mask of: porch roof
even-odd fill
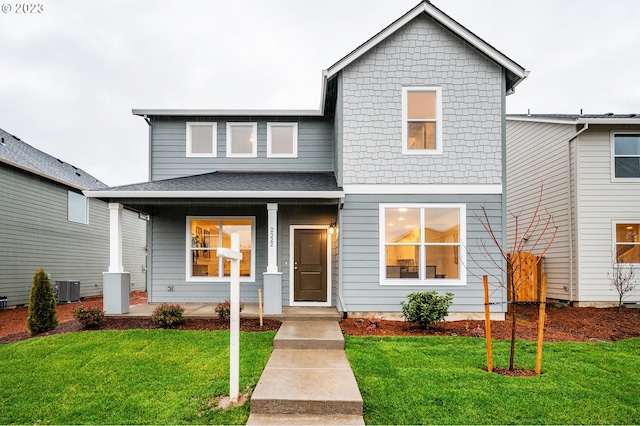
[[[242,172],[218,171],[211,173],[121,186],[98,190],[84,191],[86,197],[107,199],[142,198],[282,198],[316,198],[335,199],[344,197],[344,190],[338,186],[333,172]]]

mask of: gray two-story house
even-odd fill
[[[351,314],[400,312],[400,303],[409,292],[433,290],[455,293],[452,313],[483,312],[482,274],[500,274],[501,261],[496,249],[489,260],[479,247],[490,238],[475,217],[485,205],[499,239],[505,231],[505,98],[528,73],[523,68],[425,0],[322,73],[321,103],[317,110],[176,110],[136,109],[132,112],[148,122],[150,134],[150,181],[85,194],[149,214],[149,302],[218,302],[229,298],[229,265],[217,256],[217,247],[229,247],[230,233],[238,232],[241,240],[241,300],[255,303],[260,288],[264,289],[265,309],[276,313],[282,306],[333,306]],[[113,273],[120,272],[117,238],[112,244]],[[495,301],[504,300],[504,292],[500,289],[491,292]],[[495,312],[506,310],[498,305]]]

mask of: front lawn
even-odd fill
[[[249,404],[223,411],[209,409],[211,401],[214,396],[229,395],[229,331],[126,330],[72,333],[31,339],[7,345],[0,345],[0,424],[213,424],[244,424],[248,418]],[[240,391],[254,388],[270,355],[275,332],[241,333]]]
[[[507,377],[482,371],[486,364],[485,340],[477,338],[443,337],[357,337],[345,336],[348,356],[364,400],[364,419],[367,424],[640,424],[640,339],[631,339],[614,343],[545,343],[541,375],[536,377]],[[519,341],[515,359],[523,368],[533,369],[535,365],[535,342]],[[508,342],[494,342],[494,366],[508,366]]]

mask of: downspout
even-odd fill
[[[149,215],[149,220],[147,220],[147,238],[146,261],[146,286],[148,303],[153,302],[152,279],[151,281],[153,267],[152,256],[153,232],[152,234],[153,223],[153,219],[151,215]],[[148,163],[148,171],[149,181],[151,181],[151,161],[152,155],[151,151],[152,147],[151,145],[152,141],[152,124],[150,118],[145,114],[143,117],[149,126],[148,147],[149,156]]]
[[[569,253],[570,267],[569,271],[570,275],[569,289],[570,303],[573,304],[574,300],[574,248],[573,225],[572,214],[573,206],[571,200],[572,179],[571,162],[571,142],[577,138],[578,136],[589,128],[589,124],[585,123],[583,127],[578,131],[568,140],[567,147],[567,159],[568,163],[566,168],[568,177],[567,193],[568,197],[568,222],[569,246],[570,248]],[[576,194],[576,205],[577,203],[577,192]]]
[[[341,306],[343,310],[343,315],[345,319],[348,314],[348,309],[344,301],[343,292],[343,255],[342,251],[343,247],[343,215],[344,199],[341,199],[339,204],[338,213],[338,281],[338,299]]]

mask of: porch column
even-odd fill
[[[267,203],[268,217],[268,260],[267,273],[278,273],[277,258],[277,221],[278,203]]]
[[[278,212],[278,203],[267,203],[268,217],[268,259],[267,272],[263,273],[264,291],[264,314],[271,315],[280,315],[282,312],[282,273],[278,271],[277,258],[278,236],[277,228]]]
[[[122,233],[122,216],[123,206],[118,203],[109,203],[110,225],[110,261],[108,272],[103,273],[103,308],[106,314],[122,314],[129,313],[130,272],[124,272],[123,264]]]

